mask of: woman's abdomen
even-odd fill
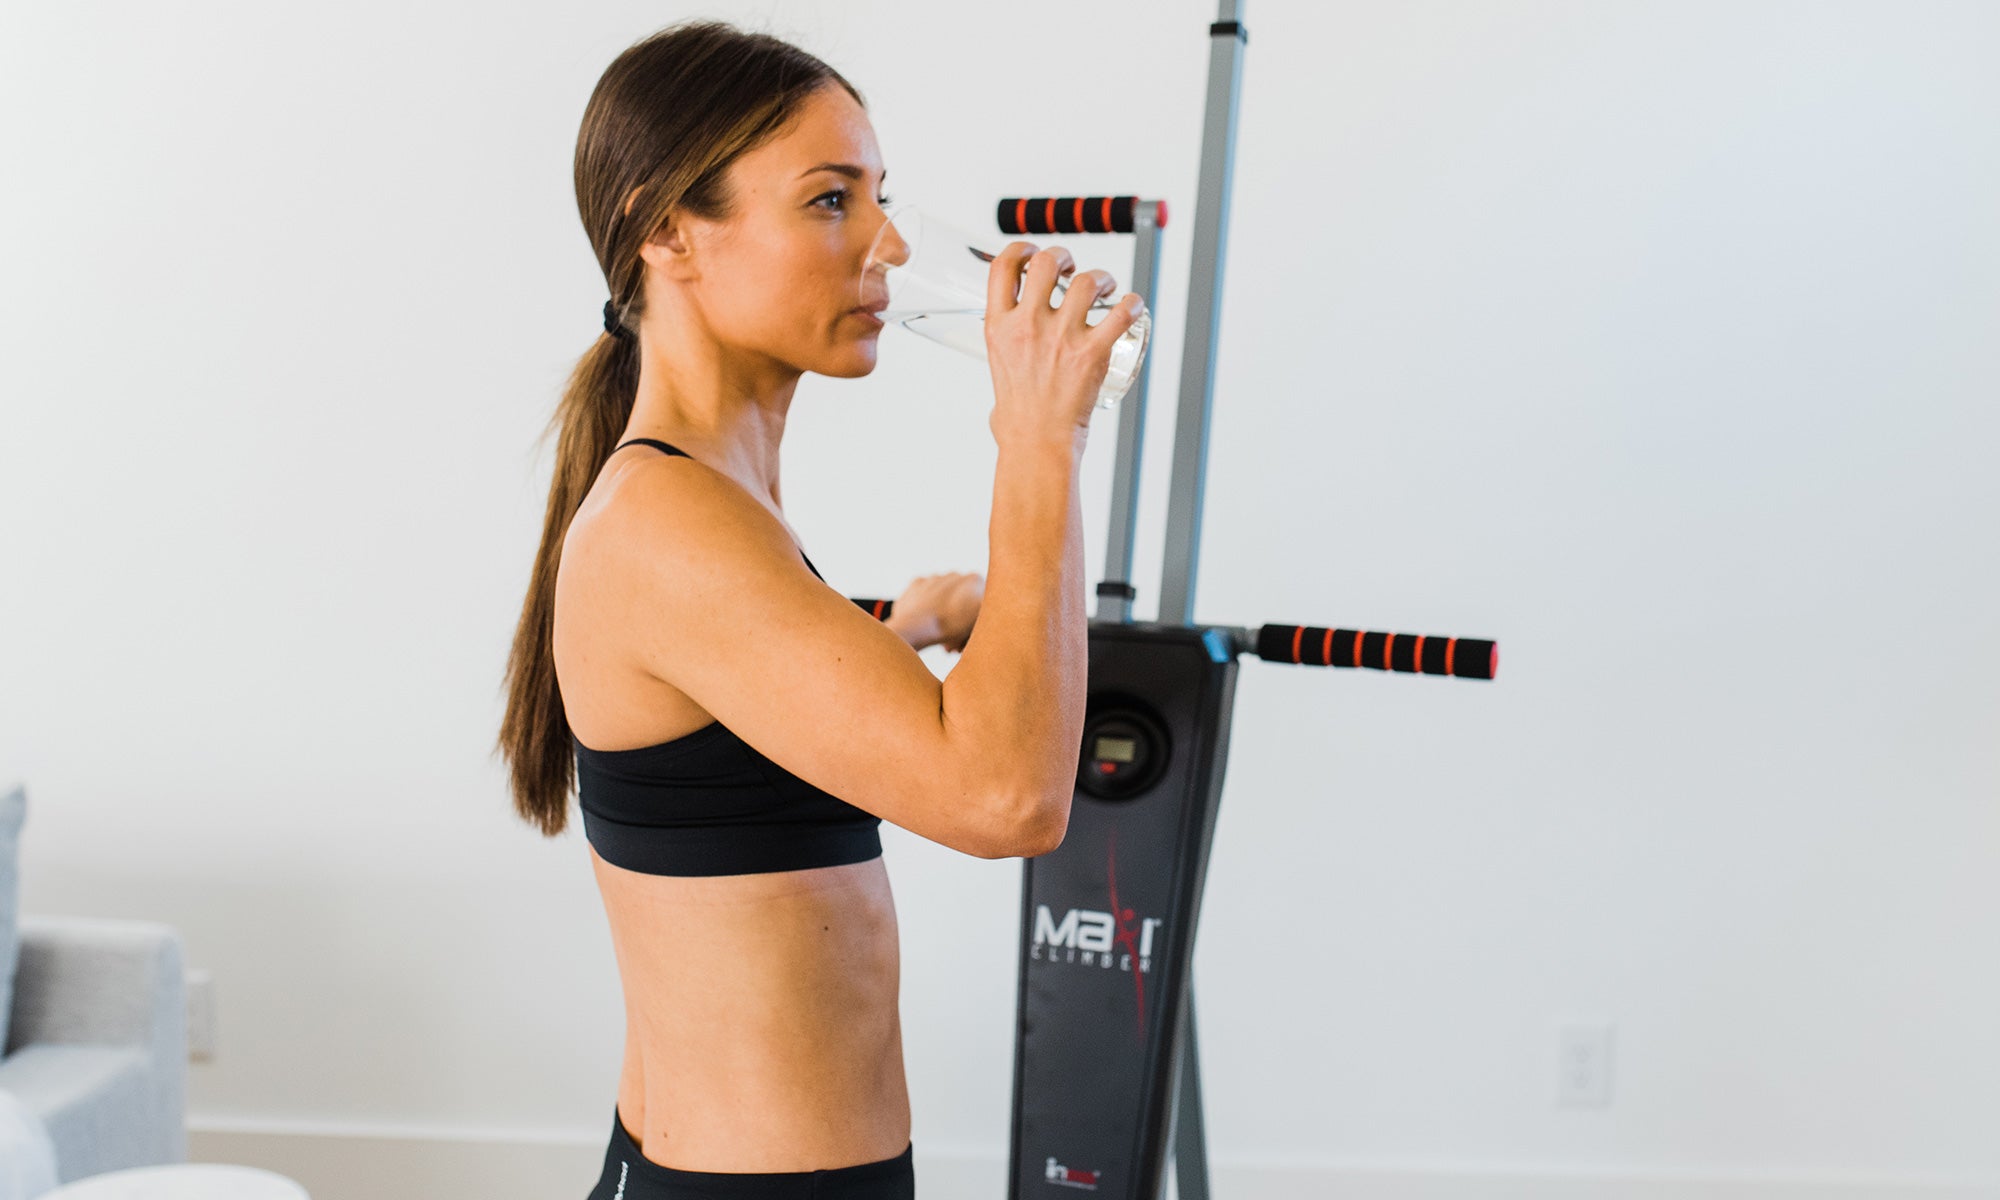
[[[871,1162],[899,1154],[909,1142],[909,1115],[898,1006],[900,960],[895,912],[882,859],[804,871],[721,877],[651,876],[610,866],[592,853],[617,953],[627,1012],[627,1050],[618,1096],[620,1114],[649,1160],[686,1170],[744,1172],[813,1170]]]

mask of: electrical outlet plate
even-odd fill
[[[1575,1020],[1562,1023],[1558,1032],[1558,1074],[1557,1105],[1563,1108],[1609,1108],[1612,1096],[1612,1067],[1615,1025],[1608,1020]]]
[[[213,982],[211,973],[207,969],[191,968],[185,972],[186,989],[188,1055],[191,1061],[206,1061],[212,1059],[215,1051],[215,1015]]]

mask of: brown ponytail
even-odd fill
[[[674,208],[719,221],[731,210],[723,175],[732,161],[781,129],[805,99],[822,86],[839,85],[861,102],[858,91],[823,61],[777,38],[705,20],[670,25],[623,51],[604,72],[586,105],[574,158],[574,183],[582,221],[606,281],[613,312],[631,336],[601,335],[575,366],[542,440],[558,432],[555,464],[539,547],[505,672],[507,703],[496,747],[509,763],[515,812],[551,837],[565,830],[574,775],[573,749],[553,659],[553,611],[557,568],[568,526],[632,415],[640,369],[636,329],[645,309],[642,247]]]

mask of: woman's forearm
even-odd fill
[[[916,650],[921,651],[939,641],[935,618],[919,621],[906,618],[899,612],[893,610],[883,623],[900,636]]]

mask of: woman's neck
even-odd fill
[[[780,451],[787,418],[800,371],[760,355],[757,363],[723,355],[713,341],[650,352],[642,340],[639,380],[633,410],[626,426],[626,437],[649,436],[674,444],[712,468],[728,475],[781,514]]]

